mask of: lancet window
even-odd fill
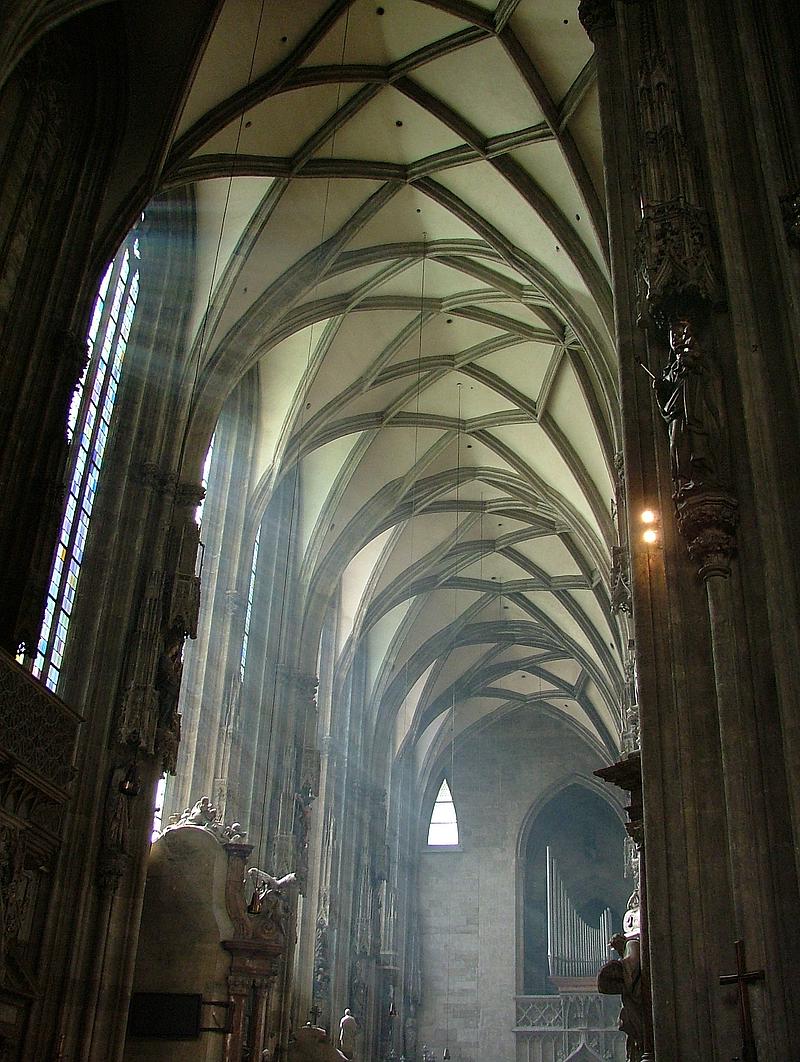
[[[257,565],[261,530],[259,526],[254,543],[247,597],[241,653],[240,662],[240,681],[244,681],[251,622]]]
[[[429,846],[442,847],[459,845],[459,832],[455,806],[447,780],[443,779],[435,801],[433,807],[429,826],[427,842]]]
[[[33,665],[33,674],[42,678],[49,689],[55,690],[57,686],[84,553],[87,535],[129,336],[138,297],[141,254],[138,237],[132,232],[104,274],[94,305],[87,339],[88,361],[70,406],[67,429],[71,445],[67,497],[49,584],[44,617]]]

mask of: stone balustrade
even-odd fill
[[[517,1059],[521,1062],[562,1062],[573,1057],[597,1058],[607,1062],[624,1062],[626,1056],[625,1037],[618,1029],[619,1001],[596,993],[566,993],[557,995],[516,996],[515,1032],[517,1043]],[[584,1046],[590,1053],[576,1055]]]

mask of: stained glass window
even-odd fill
[[[131,234],[107,269],[98,291],[87,336],[88,362],[72,400],[68,416],[67,433],[72,445],[68,481],[68,493],[49,585],[44,617],[33,665],[34,676],[43,677],[48,689],[55,690],[57,686],[85,548],[87,535],[124,359],[139,292],[140,248],[137,235]]]

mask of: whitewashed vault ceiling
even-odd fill
[[[341,601],[337,680],[341,682],[358,648],[368,653],[367,682],[379,737],[395,752],[414,741],[420,765],[446,741],[443,724],[455,700],[457,731],[518,707],[563,714],[596,747],[612,751],[619,734],[622,632],[609,616],[612,475],[618,420],[597,101],[591,45],[576,16],[577,0],[354,0],[266,0],[261,21],[261,0],[227,0],[201,62],[168,160],[169,186],[193,186],[197,211],[196,299],[191,316],[192,340],[201,364],[197,393],[212,415],[247,372],[257,371],[262,404],[251,495],[263,508],[275,486],[299,461],[302,475],[296,528],[302,543],[302,586],[309,622],[335,593]]]

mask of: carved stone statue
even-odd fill
[[[689,491],[718,485],[718,469],[715,451],[719,434],[719,419],[713,399],[711,381],[692,321],[684,317],[671,320],[669,328],[670,358],[664,370],[653,382],[657,404],[668,428],[673,482],[677,501]]]
[[[622,1003],[619,1019],[619,1028],[627,1036],[626,1055],[628,1062],[641,1062],[644,1040],[644,1015],[641,978],[640,945],[638,938],[627,939],[623,934],[616,934],[609,943],[621,957],[605,964],[599,972],[597,984],[600,994],[620,995]]]
[[[181,824],[207,826],[213,823],[216,819],[216,809],[212,804],[209,797],[204,796],[200,800],[196,802],[192,809],[188,809],[181,818]]]
[[[339,1030],[339,1045],[341,1050],[345,1057],[352,1060],[355,1055],[355,1047],[356,1037],[358,1030],[358,1024],[348,1007],[340,1021]]]
[[[184,633],[181,627],[173,627],[167,633],[164,640],[164,648],[158,660],[155,684],[158,699],[156,733],[156,748],[161,753],[164,771],[174,773],[177,759],[177,751],[180,739],[180,716],[177,710],[181,683],[183,660]]]
[[[158,728],[167,728],[173,725],[178,699],[182,674],[182,656],[184,637],[181,629],[171,629],[165,637],[164,647],[158,661],[155,685],[158,692]]]
[[[248,915],[257,915],[265,927],[274,927],[286,934],[291,914],[291,892],[298,887],[297,875],[293,873],[277,878],[264,871],[251,867],[246,874],[244,882],[244,892]]]

